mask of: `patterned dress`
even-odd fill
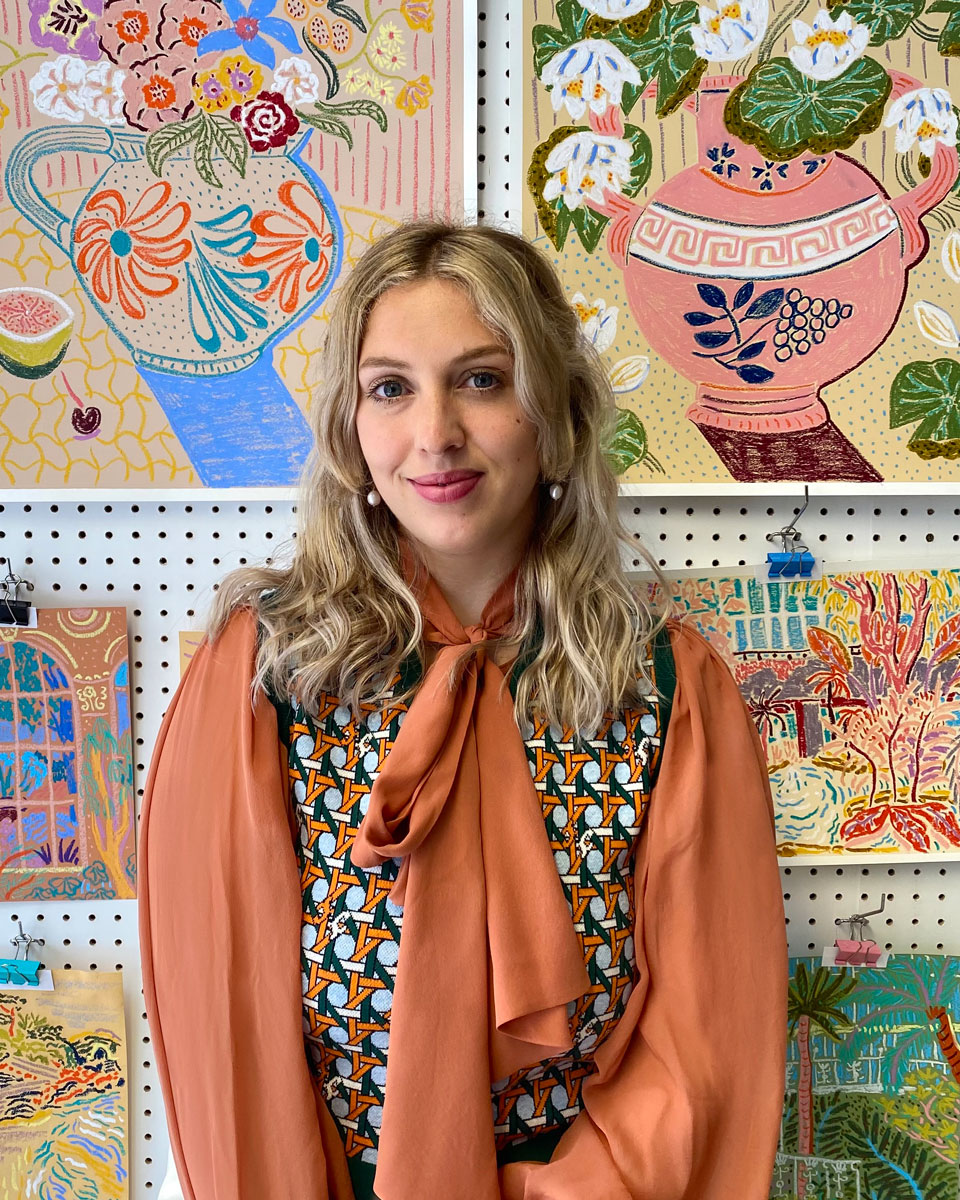
[[[288,751],[290,786],[300,834],[297,850],[301,874],[303,1018],[308,1061],[342,1136],[357,1200],[371,1198],[386,1078],[394,981],[402,938],[403,911],[388,899],[400,860],[364,871],[351,862],[351,851],[375,781],[404,720],[407,705],[389,702],[379,710],[364,704],[359,723],[338,699],[323,693],[314,711],[276,701],[280,732]],[[523,732],[530,771],[542,805],[544,823],[592,984],[588,993],[569,1007],[574,1050],[495,1082],[490,1096],[499,1163],[521,1159],[547,1160],[562,1132],[581,1110],[581,1082],[595,1071],[594,1053],[621,1016],[635,983],[633,857],[655,780],[673,689],[672,658],[665,633],[654,641],[651,669],[658,693],[615,720],[609,716],[581,750],[574,747],[571,729],[529,724]],[[402,694],[418,667],[412,660],[395,676],[389,691]],[[522,655],[510,674],[511,695],[523,666]]]

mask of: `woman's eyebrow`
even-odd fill
[[[497,353],[509,356],[510,352],[503,345],[493,343],[471,349],[451,360],[453,365],[478,357]],[[400,369],[410,369],[411,364],[402,361],[384,357],[368,357],[361,362],[358,369],[370,367],[382,367]]]

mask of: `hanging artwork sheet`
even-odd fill
[[[39,609],[36,630],[0,625],[0,900],[129,899],[136,895],[136,833],[133,792],[126,613],[122,608],[102,609]]]
[[[761,582],[753,577],[692,577],[670,581],[675,610],[699,629],[727,660],[753,717],[765,750],[775,805],[778,851],[781,856],[830,856],[831,861],[855,855],[907,860],[938,856],[960,858],[960,570],[859,571],[788,582]]]
[[[955,0],[859,0],[823,7],[819,0],[750,0],[740,6],[682,0],[533,0],[523,5],[522,61],[514,59],[523,129],[515,148],[522,167],[522,228],[556,264],[587,335],[606,359],[620,412],[613,452],[624,483],[663,484],[826,480],[864,483],[924,481],[960,486],[960,192],[956,110],[949,90],[951,59],[960,53],[960,10]]]
[[[942,956],[894,954],[885,969],[840,970],[822,967],[817,958],[792,958],[788,1005],[789,1032],[786,1100],[771,1198],[784,1200],[955,1200],[960,1169],[960,1051],[956,1031],[960,1022],[960,959]]]
[[[294,486],[311,440],[306,416],[312,384],[311,355],[320,344],[336,287],[369,243],[403,218],[431,213],[455,217],[476,206],[475,69],[476,0],[141,0],[0,0],[0,277],[0,486],[160,488]]]
[[[53,970],[54,992],[0,991],[0,1200],[22,1200],[26,1197],[95,1198],[99,1200],[125,1200],[129,1196],[127,1071],[122,982],[121,973],[70,970]]]

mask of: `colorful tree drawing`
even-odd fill
[[[838,1043],[849,1028],[849,1019],[839,1006],[857,986],[844,969],[838,974],[822,966],[811,974],[805,963],[800,962],[791,981],[788,993],[789,1034],[797,1039],[800,1059],[797,1100],[798,1108],[798,1155],[812,1157],[814,1150],[813,1096],[813,1071],[810,1050],[811,1031],[817,1031]],[[798,1200],[803,1200],[806,1193],[806,1173],[802,1168],[798,1178]]]
[[[816,692],[824,694],[830,707],[850,702],[826,728],[837,741],[825,757],[841,768],[869,774],[869,791],[855,798],[839,835],[849,841],[874,837],[887,826],[908,849],[930,851],[933,840],[960,847],[960,820],[949,800],[958,782],[956,699],[960,678],[960,624],[955,613],[941,622],[924,659],[927,632],[934,606],[929,577],[885,573],[878,576],[867,574],[831,579],[831,587],[849,600],[853,611],[846,615],[846,633],[853,633],[860,652],[856,660],[840,635],[822,627],[807,630],[808,645],[823,666],[807,679]]]
[[[954,959],[949,958],[897,956],[892,957],[885,971],[877,972],[869,993],[873,1005],[855,1024],[843,1047],[845,1055],[856,1056],[861,1052],[865,1043],[876,1038],[877,1028],[898,1031],[898,1046],[886,1062],[896,1088],[902,1087],[911,1060],[924,1056],[940,1056],[949,1069],[954,1082],[960,1085],[960,1046],[951,1014],[960,1014],[960,980]]]
[[[97,718],[91,732],[86,735],[83,745],[81,774],[89,819],[89,828],[101,858],[116,883],[117,899],[134,898],[136,894],[126,868],[134,809],[130,733],[125,731],[118,740],[104,718]]]

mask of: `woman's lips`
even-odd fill
[[[482,474],[476,474],[468,478],[444,485],[426,484],[420,483],[415,480],[410,481],[419,495],[425,499],[435,503],[449,503],[461,499],[471,492],[482,478]]]

